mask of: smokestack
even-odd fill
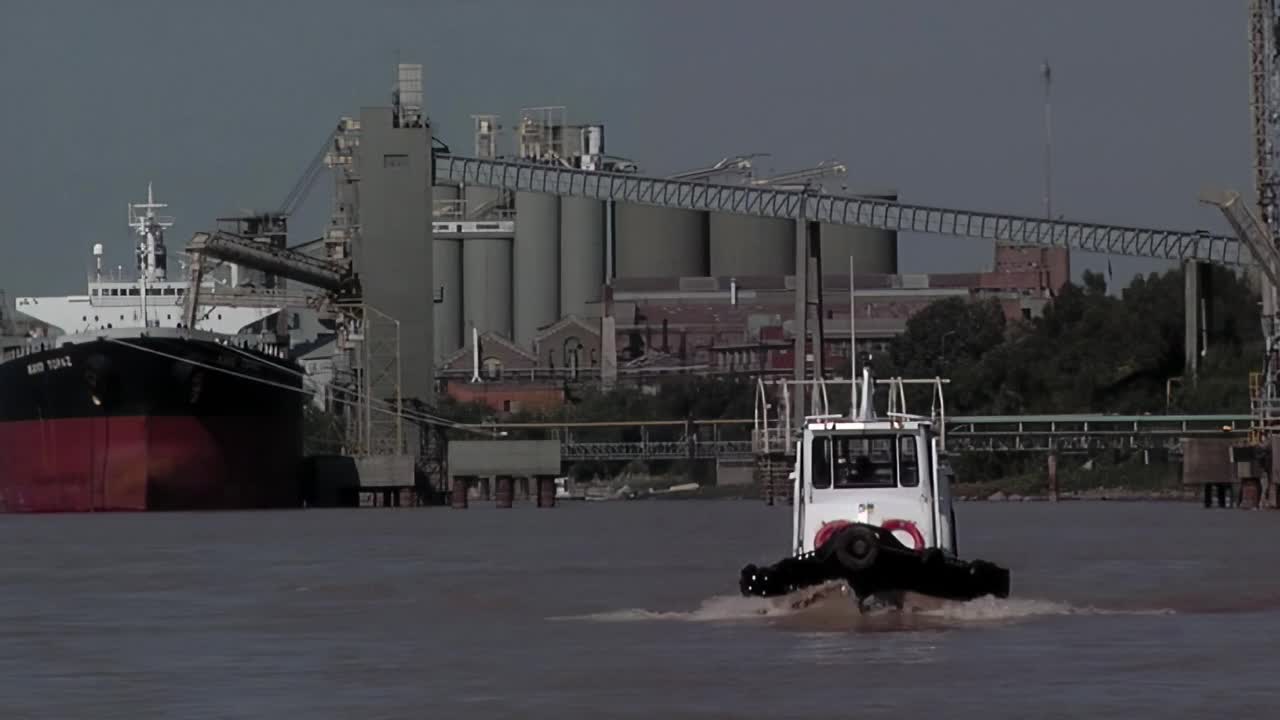
[[[480,371],[480,360],[479,339],[478,328],[473,325],[472,332],[472,352],[473,374],[471,382],[476,383],[481,382]]]

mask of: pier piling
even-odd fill
[[[506,475],[496,477],[496,506],[499,508],[511,508],[513,504],[513,477]]]
[[[1048,482],[1049,496],[1051,501],[1059,501],[1059,490],[1057,470],[1057,457],[1056,453],[1051,451],[1048,456],[1047,463]]]
[[[555,478],[551,476],[539,476],[536,478],[537,486],[537,507],[542,508],[551,508],[555,507],[556,493]]]
[[[469,476],[454,476],[452,480],[451,497],[451,507],[455,509],[466,509],[468,505]]]

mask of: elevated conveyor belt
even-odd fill
[[[799,219],[896,231],[939,234],[1017,244],[1173,260],[1196,260],[1227,265],[1251,264],[1253,260],[1238,238],[1224,235],[1067,221],[912,205],[878,199],[807,192],[801,190],[745,186],[572,169],[565,167],[441,154],[436,157],[435,179],[436,183],[461,183],[518,191],[538,192],[695,210],[736,213],[775,218]]]
[[[187,251],[267,272],[335,293],[348,286],[351,281],[350,274],[334,264],[293,250],[272,247],[265,243],[230,233],[219,231],[212,233],[197,232],[187,246]]]

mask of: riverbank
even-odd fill
[[[1199,492],[1193,490],[1171,489],[1161,490],[1139,489],[1119,486],[1117,487],[1100,487],[1082,491],[1074,491],[1060,492],[1056,501],[1101,501],[1146,502],[1160,501],[1175,502],[1195,502],[1200,500]],[[954,496],[958,502],[1049,502],[1055,500],[1048,493],[1022,494],[998,491],[988,494],[979,494],[958,485],[953,491]]]
[[[587,493],[585,497],[563,498],[567,500],[586,499],[600,501],[636,501],[643,500],[666,501],[693,500],[746,500],[763,503],[764,497],[761,488],[754,485],[741,486],[687,485],[656,485],[639,487],[629,486]],[[1060,492],[1057,501],[1074,502],[1199,502],[1201,497],[1197,489],[1169,488],[1159,489],[1110,486]],[[1047,492],[1020,493],[986,489],[985,484],[956,485],[952,490],[956,502],[1049,502],[1054,501]]]
[[[1078,463],[1067,460],[1060,463],[1057,472],[1058,500],[1113,501],[1150,501],[1195,502],[1201,499],[1199,488],[1182,485],[1181,465],[1174,462],[1143,463],[1138,456],[1115,463],[1104,456]],[[1035,467],[1019,473],[999,474],[985,469],[976,463],[968,467],[957,467],[957,478],[952,487],[953,496],[964,501],[1013,502],[1052,500],[1048,475],[1044,467]]]
[[[1108,462],[1101,458],[1081,463],[1062,462],[1058,470],[1058,501],[1163,502],[1201,502],[1200,489],[1182,485],[1180,466],[1175,463]],[[632,500],[764,500],[763,489],[754,482],[739,482],[719,484],[714,476],[691,478],[687,475],[643,474],[636,473],[583,484],[571,484],[569,491],[574,499],[605,501]],[[958,477],[951,489],[953,497],[962,502],[1052,502],[1047,474],[1041,467],[1018,473],[998,474],[998,470],[971,466],[956,468]],[[976,476],[985,479],[973,481]]]

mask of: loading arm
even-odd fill
[[[1243,240],[1270,281],[1273,287],[1280,287],[1280,252],[1272,241],[1270,233],[1258,218],[1245,203],[1239,203],[1240,195],[1234,191],[1218,191],[1206,190],[1199,195],[1201,202],[1216,206],[1222,213],[1238,237]]]
[[[737,174],[750,175],[752,171],[752,158],[767,156],[763,153],[752,153],[750,154],[727,157],[708,167],[685,171],[668,176],[668,179],[688,181],[698,180],[728,174]]]
[[[222,231],[210,233],[197,232],[187,246],[187,252],[205,256],[274,274],[331,292],[338,292],[349,285],[352,278],[346,270],[330,262],[293,250],[271,246],[253,239]]]
[[[766,178],[752,180],[751,184],[757,186],[776,186],[805,185],[811,180],[828,176],[842,176],[847,174],[847,167],[842,163],[832,160],[823,162],[814,167],[789,172]]]
[[[194,327],[196,311],[201,302],[199,296],[205,263],[210,259],[220,260],[259,270],[316,287],[338,297],[358,293],[358,283],[352,273],[336,264],[293,250],[277,247],[245,237],[222,231],[196,233],[185,249],[192,257],[191,280],[184,302],[183,314],[187,327]]]

